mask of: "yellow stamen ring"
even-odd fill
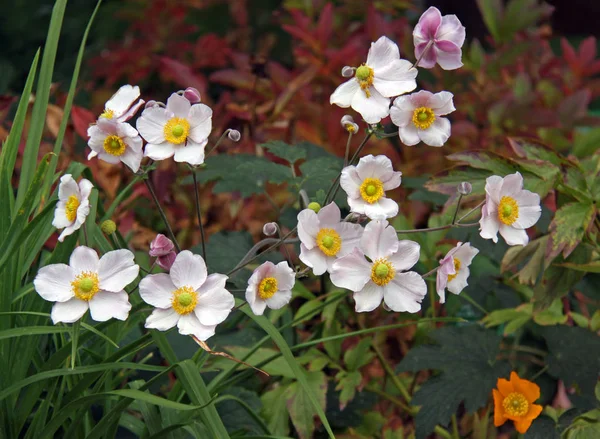
[[[517,201],[513,198],[508,196],[503,196],[500,201],[498,208],[498,219],[503,223],[507,225],[511,225],[518,219],[519,215],[519,209]]]
[[[335,256],[340,250],[342,241],[340,235],[334,229],[326,228],[322,228],[318,233],[316,239],[317,244],[319,248],[325,255],[330,256]]]
[[[80,202],[76,195],[71,195],[68,199],[65,206],[65,213],[66,217],[69,222],[74,222],[77,217],[77,211],[80,204]]]
[[[277,279],[273,277],[267,277],[262,279],[258,287],[258,294],[261,299],[265,300],[270,298],[277,292],[278,284]]]
[[[452,274],[448,275],[448,282],[452,281],[457,275],[459,271],[461,266],[461,262],[459,259],[455,258],[453,258],[454,266],[455,270],[455,274]]]
[[[126,145],[122,138],[116,135],[110,135],[105,138],[103,145],[104,150],[109,154],[118,157],[122,156],[125,153]]]
[[[165,124],[164,129],[164,135],[167,142],[178,145],[186,142],[187,138],[189,134],[190,126],[189,122],[184,118],[173,117]]]
[[[422,130],[426,130],[432,125],[436,118],[434,113],[432,109],[428,107],[419,107],[414,110],[412,118],[413,123],[418,129]]]
[[[173,308],[178,314],[182,315],[186,315],[190,313],[196,308],[197,302],[198,297],[196,291],[192,287],[188,286],[183,287],[179,288],[173,292],[173,297],[171,302]]]
[[[368,99],[371,95],[369,88],[373,85],[374,73],[373,69],[365,64],[363,64],[356,69],[355,77],[359,83],[360,87],[365,93]]]
[[[385,258],[381,258],[374,261],[372,266],[371,273],[371,280],[376,284],[380,286],[384,286],[388,284],[395,276],[395,270],[392,264]]]
[[[522,393],[516,392],[512,392],[505,398],[502,403],[505,413],[511,416],[515,417],[519,417],[523,416],[527,414],[529,409],[529,404],[526,398]]]
[[[101,113],[100,117],[103,118],[109,119],[113,119],[114,115],[114,111],[109,109],[105,109],[103,113]]]
[[[97,273],[93,272],[85,271],[87,272],[82,272],[78,275],[75,278],[71,283],[72,291],[75,296],[80,299],[86,301],[90,301],[99,290],[99,282]]]
[[[366,178],[362,183],[360,187],[360,192],[361,196],[364,200],[370,204],[377,202],[380,198],[384,196],[383,184],[380,179],[372,178]]]

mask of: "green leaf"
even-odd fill
[[[339,174],[343,165],[343,160],[337,157],[330,156],[321,157],[310,159],[301,164],[299,168],[302,175],[301,189],[305,189],[310,198],[315,198],[318,191],[328,189]]]
[[[587,412],[576,418],[574,422],[565,430],[562,437],[565,439],[597,439],[600,435],[600,409],[597,409]]]
[[[339,402],[340,400],[340,410],[344,410],[348,403],[354,399],[358,387],[362,381],[362,377],[361,373],[357,371],[351,372],[342,372],[338,375],[339,379],[338,385],[336,386],[336,390],[340,391]]]
[[[270,434],[269,430],[262,419],[258,415],[262,408],[262,403],[257,393],[253,391],[240,387],[230,387],[215,400],[219,413],[224,424],[231,433],[238,431],[244,431],[248,433],[263,434]]]
[[[593,224],[594,219],[596,215],[596,206],[591,202],[585,203],[571,203],[561,206],[556,212],[553,220],[550,226],[550,258],[562,253],[566,259],[571,253],[580,243],[584,235]]]
[[[436,345],[422,345],[410,350],[397,369],[398,372],[410,371],[414,372],[426,369],[435,369],[443,372],[428,380],[415,394],[411,404],[422,406],[416,417],[416,426],[417,438],[424,438],[433,431],[437,424],[447,425],[463,400],[467,412],[472,413],[486,404],[498,378],[508,376],[511,369],[507,362],[496,360],[500,347],[501,337],[491,331],[476,326],[446,327],[433,331],[430,335],[436,341]]]
[[[291,164],[294,164],[296,161],[307,158],[307,151],[299,145],[293,146],[289,145],[284,142],[275,140],[277,141],[270,141],[266,143],[260,145],[260,146],[269,150],[274,155],[287,161]]]
[[[533,318],[536,323],[543,326],[562,324],[566,323],[568,319],[568,316],[564,314],[562,299],[555,299],[552,303],[548,308],[540,312],[534,314]]]
[[[347,350],[344,354],[344,361],[349,371],[355,371],[367,364],[371,362],[375,354],[369,351],[372,341],[370,338],[363,338],[358,344]]]
[[[267,420],[267,425],[272,434],[276,435],[287,436],[289,433],[289,413],[286,404],[286,394],[287,386],[276,384],[273,389],[265,392],[260,396],[263,404],[262,414]]]
[[[501,272],[513,271],[518,268],[518,279],[521,284],[527,284],[534,285],[537,281],[542,271],[546,268],[545,261],[546,250],[549,237],[544,236],[529,242],[526,246],[512,246],[506,252],[502,260],[501,267]],[[530,260],[524,266],[520,267],[528,258]]]
[[[47,335],[52,334],[67,333],[71,332],[70,327],[58,326],[28,326],[24,327],[18,327],[0,331],[0,340],[5,339],[11,339],[17,337],[37,335]]]
[[[298,382],[291,384],[286,390],[285,394],[287,407],[293,424],[298,434],[301,439],[308,439],[312,438],[315,427],[314,422],[315,411],[311,404],[313,404],[312,399],[316,396],[321,412],[325,409],[327,386],[327,376],[322,372],[312,372],[306,374],[306,381],[308,388],[302,385]],[[330,434],[333,438],[333,433]]]
[[[588,273],[600,273],[600,261],[593,261],[586,264],[580,264],[568,263],[556,264],[562,267],[568,268],[572,270],[580,271]]]
[[[499,28],[500,26],[500,21],[503,14],[503,6],[501,0],[477,0],[477,4],[479,8],[486,26],[495,41],[501,41]]]
[[[525,324],[532,318],[531,313],[511,308],[512,309],[502,309],[493,311],[484,317],[482,321],[488,328],[506,324],[504,331],[504,335],[510,335]]]
[[[587,128],[576,128],[573,147],[573,154],[579,158],[584,158],[593,155],[597,151],[600,146],[600,128]]]

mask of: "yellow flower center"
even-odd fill
[[[356,127],[355,125],[351,123],[348,123],[344,125],[344,129],[345,128],[347,132],[354,134],[356,131]]]
[[[100,117],[108,119],[113,119],[114,115],[114,113],[113,111],[109,109],[105,109],[103,113],[101,113]]]
[[[125,151],[126,146],[122,138],[116,135],[110,135],[105,138],[103,146],[104,149],[108,154],[119,157],[123,155]]]
[[[185,315],[191,313],[195,308],[197,304],[197,293],[192,287],[188,286],[184,286],[174,291],[172,301],[171,301],[173,309],[180,315]]]
[[[318,232],[316,240],[317,244],[319,248],[325,255],[330,256],[335,256],[340,250],[342,241],[340,235],[333,229],[327,228],[323,228]]]
[[[190,125],[188,121],[184,118],[173,117],[167,122],[164,127],[164,135],[167,142],[178,145],[185,142],[189,133]]]
[[[392,264],[385,258],[381,258],[374,261],[372,266],[371,275],[371,280],[375,283],[380,286],[385,286],[394,278],[395,274],[395,270]]]
[[[72,289],[73,294],[78,298],[85,301],[90,301],[99,290],[99,282],[97,273],[93,272],[85,271],[87,272],[82,272],[78,275],[75,278],[71,283]]]
[[[448,282],[452,281],[457,275],[459,271],[461,266],[461,262],[459,259],[455,258],[453,258],[454,266],[455,270],[455,274],[452,274],[448,275]]]
[[[271,298],[277,291],[278,285],[277,280],[273,277],[266,277],[259,283],[258,290],[258,294],[261,299],[265,300]]]
[[[384,194],[383,183],[379,179],[371,178],[366,178],[362,183],[360,187],[360,193],[363,199],[370,204],[377,202]]]
[[[513,392],[508,395],[503,401],[502,403],[505,413],[509,415],[514,417],[518,417],[523,416],[527,414],[529,409],[529,404],[525,396],[521,393],[517,392]]]
[[[429,128],[432,125],[436,118],[432,109],[427,107],[419,107],[414,110],[412,118],[413,123],[418,129],[425,130]]]
[[[355,76],[359,83],[360,87],[365,93],[368,99],[371,95],[369,88],[373,85],[374,72],[372,68],[364,64],[360,65],[356,70]]]
[[[511,225],[518,219],[519,213],[519,208],[517,202],[514,198],[507,196],[503,196],[500,201],[498,208],[498,219],[503,223],[507,225]]]
[[[75,221],[75,220],[77,216],[77,211],[80,204],[80,202],[76,195],[71,195],[68,199],[65,206],[66,218],[71,222]]]

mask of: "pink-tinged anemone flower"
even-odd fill
[[[458,295],[468,284],[467,280],[470,274],[469,267],[473,259],[480,251],[469,244],[471,243],[461,243],[459,242],[456,247],[450,250],[440,262],[440,266],[438,269],[436,283],[437,292],[440,297],[440,303],[445,303],[445,291],[446,287],[452,293]]]
[[[358,214],[363,214],[374,220],[380,220],[396,216],[398,212],[398,204],[391,199],[385,197],[385,191],[397,188],[401,183],[401,177],[402,173],[393,171],[392,164],[389,158],[383,155],[376,156],[368,155],[361,158],[356,166],[347,166],[342,170],[340,184],[348,196],[348,203],[352,212]]]
[[[143,143],[136,129],[131,126],[130,124],[103,118],[99,118],[96,124],[89,127],[87,133],[89,137],[88,145],[92,150],[88,156],[88,160],[98,155],[98,158],[112,164],[124,163],[134,172],[138,172],[143,155],[142,147]]]
[[[124,122],[132,118],[144,104],[144,100],[138,99],[140,95],[140,90],[138,86],[124,85],[106,102],[104,112],[100,115],[99,119],[103,119],[112,120],[116,122]]]
[[[174,92],[168,99],[166,108],[159,105],[146,108],[137,122],[137,128],[142,137],[146,140],[145,155],[154,160],[163,160],[174,156],[175,162],[186,162],[193,166],[202,164],[204,161],[205,149],[212,126],[212,110],[204,104],[191,104],[189,100]]]
[[[399,97],[394,100],[390,113],[392,122],[397,125],[400,139],[404,144],[410,146],[415,145],[422,141],[429,146],[442,147],[451,135],[451,124],[447,118],[441,117],[455,111],[452,93],[444,91],[434,94],[424,90],[408,95]]]
[[[496,233],[500,232],[508,245],[525,245],[530,241],[525,229],[533,226],[539,219],[541,215],[540,199],[539,195],[523,189],[523,180],[522,175],[518,172],[505,177],[493,176],[486,179],[486,202],[482,209],[482,217],[480,221],[480,235],[485,239],[491,239],[495,242],[499,241]]]
[[[417,70],[413,68],[409,61],[400,59],[398,46],[388,38],[382,36],[375,42],[371,44],[366,63],[357,68],[354,77],[339,86],[330,97],[330,103],[343,108],[351,107],[360,114],[367,123],[373,124],[378,122],[389,115],[389,106],[391,97],[412,91],[416,88],[416,82]]]
[[[159,266],[165,270],[169,271],[173,264],[176,258],[177,254],[174,250],[174,245],[172,241],[163,234],[158,234],[150,244],[150,248],[149,255],[152,257],[157,257],[156,262]]]
[[[417,313],[421,308],[421,302],[427,293],[426,283],[418,273],[411,271],[407,271],[415,265],[419,259],[420,247],[418,243],[407,240],[398,240],[395,229],[386,221],[371,221],[365,228],[361,241],[361,248],[356,248],[349,254],[334,262],[331,274],[331,280],[336,286],[354,291],[355,308],[357,312],[366,312],[371,311],[378,307],[383,300],[386,305],[391,311]]]
[[[420,18],[413,32],[416,59],[420,59],[418,66],[426,68],[433,68],[437,62],[443,70],[453,70],[462,66],[462,52],[461,48],[465,40],[465,28],[460,21],[455,15],[448,15],[442,16],[439,10],[435,7],[430,7]]]
[[[58,201],[55,211],[52,225],[58,229],[64,229],[58,239],[61,243],[68,236],[72,234],[80,228],[84,223],[90,211],[89,198],[93,185],[89,180],[83,179],[78,183],[73,179],[71,174],[66,174],[61,177],[58,190]]]
[[[139,266],[134,263],[134,256],[132,252],[124,249],[107,252],[99,259],[97,254],[93,249],[83,246],[78,246],[71,255],[69,265],[63,264],[54,264],[46,266],[40,269],[34,281],[34,286],[39,295],[44,299],[55,303],[52,308],[51,317],[55,324],[60,322],[71,323],[79,320],[89,308],[92,320],[102,322],[114,318],[121,320],[126,320],[131,307],[125,287],[136,279],[139,272]]]
[[[310,209],[304,209],[298,215],[298,235],[301,241],[299,258],[303,263],[312,268],[315,275],[321,275],[327,271],[331,272],[335,260],[348,254],[355,248],[359,246],[363,230],[361,225],[341,221],[341,213],[337,205],[333,202],[320,209],[317,213]]]
[[[216,274],[207,275],[206,265],[201,256],[195,255],[188,250],[184,250],[178,254],[172,266],[169,274],[163,273],[146,276],[139,284],[140,295],[145,302],[155,307],[154,311],[146,320],[145,327],[165,331],[177,325],[180,335],[192,335],[203,341],[214,335],[216,326],[225,320],[235,304],[234,296],[225,287],[228,277],[222,274]]]
[[[248,286],[245,295],[246,299],[254,314],[261,315],[264,313],[266,307],[273,309],[280,309],[290,301],[292,296],[292,291],[295,281],[295,272],[285,261],[281,262],[276,265],[271,262],[267,261],[255,269],[248,282]]]

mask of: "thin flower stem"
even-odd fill
[[[463,196],[463,194],[460,194],[458,199],[456,207],[451,224],[455,224],[456,222],[457,215],[460,208],[460,204]]]
[[[535,379],[536,379],[544,373],[550,368],[548,367],[550,366],[546,365],[532,377],[531,376],[530,381],[535,381]]]
[[[351,141],[353,134],[350,130],[349,133],[346,146],[346,147],[344,159],[344,166],[345,168],[348,164],[349,154],[350,149]]]
[[[458,296],[460,297],[464,300],[468,302],[473,306],[479,310],[486,315],[488,314],[488,311],[479,304],[466,293],[464,291]]]
[[[433,282],[427,282],[430,304],[431,316],[434,320],[436,317],[436,310],[435,306],[436,302],[436,293],[435,288]],[[435,326],[435,324],[432,325]]]
[[[429,228],[420,229],[400,230],[396,230],[396,234],[406,234],[424,232],[431,232],[444,230],[457,227],[473,227],[479,225],[479,222],[474,223],[470,223],[462,224],[458,222],[454,224],[449,224],[444,226]]]
[[[453,439],[460,439],[460,437],[458,427],[456,414],[453,414],[451,418],[452,422],[452,435]]]
[[[429,271],[422,275],[422,278],[425,278],[434,273],[441,267],[439,266],[438,266],[433,269]]]
[[[383,354],[377,345],[373,342],[372,347],[384,369],[386,373],[389,377],[394,385],[398,390],[406,402],[410,405],[411,396],[406,388],[387,361]]]
[[[371,385],[367,385],[364,389],[386,399],[406,412],[411,413],[413,410],[399,399],[393,396],[386,393],[375,386]]]
[[[199,190],[197,181],[197,177],[194,169],[192,169],[193,183],[194,181],[195,198],[196,212],[199,224],[201,234],[201,238],[202,256],[207,265],[208,264],[206,250],[206,241],[204,229],[202,221],[200,203]]]
[[[290,267],[294,268],[294,264],[293,264],[291,255],[288,248],[287,249],[287,244],[285,240],[282,235],[280,227],[278,225],[277,230],[278,236],[281,242],[281,246],[283,247],[288,263]]]
[[[484,205],[485,204],[485,200],[484,200],[472,209],[466,214],[461,217],[457,222],[457,223],[461,223],[464,219],[468,217],[478,209]]]
[[[145,183],[158,209],[162,219],[167,229],[170,238],[173,242],[177,251],[177,252],[181,252],[181,249],[176,238],[167,218],[166,214],[162,208],[156,194],[152,183],[149,174],[144,180]]]
[[[433,44],[434,40],[430,40],[427,44],[423,52],[422,53],[412,66],[411,69],[416,67],[422,59]]]
[[[221,143],[230,130],[228,129],[222,133],[222,134],[212,148],[205,154],[205,158],[209,156]]]
[[[87,231],[87,227],[84,225],[82,228],[84,237],[85,245],[85,246],[89,246],[89,241]]]
[[[377,137],[382,138],[389,138],[398,136],[399,132],[397,131],[390,133],[379,133],[378,132]]]

